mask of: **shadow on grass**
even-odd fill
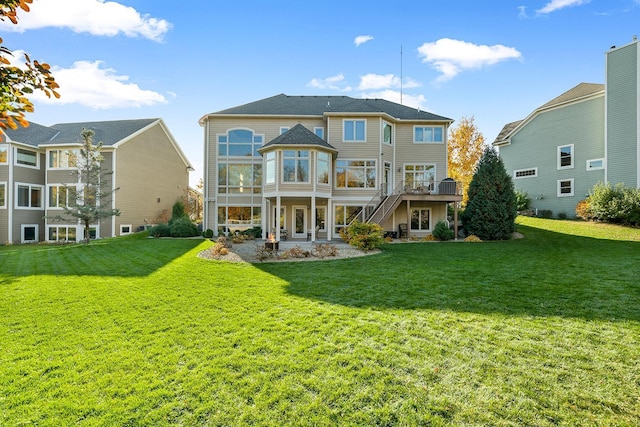
[[[142,236],[97,240],[88,244],[56,245],[27,245],[0,247],[0,286],[13,283],[16,277],[39,275],[68,276],[66,275],[86,276],[137,277],[149,275],[200,244],[202,239],[151,239]]]
[[[258,267],[287,281],[287,292],[293,295],[345,306],[382,309],[428,309],[543,317],[555,316],[594,319],[640,321],[640,286],[637,281],[640,270],[640,243],[603,240],[573,236],[520,226],[524,239],[501,242],[467,243],[418,243],[385,245],[382,254],[352,259],[300,264],[288,263],[256,265]]]

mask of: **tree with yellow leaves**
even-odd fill
[[[60,95],[55,91],[59,87],[51,73],[49,64],[41,63],[36,60],[32,61],[26,53],[24,66],[20,67],[11,64],[8,56],[13,56],[12,51],[2,44],[3,40],[0,37],[0,137],[6,128],[17,129],[18,125],[25,127],[29,125],[25,117],[25,113],[33,112],[34,108],[32,103],[27,96],[37,90],[44,92],[48,97],[54,96],[58,99]],[[18,23],[17,11],[21,10],[25,12],[29,11],[29,5],[34,0],[0,0],[0,20],[8,19],[14,24]]]
[[[448,173],[450,177],[462,184],[463,190],[463,199],[462,204],[466,205],[468,198],[468,188],[475,172],[475,168],[483,154],[484,146],[484,137],[475,124],[473,115],[471,118],[463,117],[455,128],[451,129],[448,140]]]

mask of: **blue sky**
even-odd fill
[[[614,45],[621,46],[631,42],[633,34],[640,34],[640,0],[541,0],[489,1],[465,0],[433,1],[332,1],[314,2],[289,0],[223,1],[214,0],[183,2],[155,0],[34,0],[31,13],[21,14],[18,26],[0,22],[0,35],[9,49],[26,51],[31,57],[52,65],[62,98],[54,102],[34,95],[36,111],[27,119],[45,125],[63,122],[162,117],[196,169],[190,179],[194,185],[202,175],[203,132],[197,120],[205,114],[277,94],[302,95],[339,95],[385,98],[399,103],[402,86],[402,103],[454,119],[472,116],[488,142],[492,142],[505,123],[522,119],[539,106],[581,82],[604,83],[604,52]]]

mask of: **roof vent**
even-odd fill
[[[637,40],[637,35],[633,35],[632,40],[634,42],[638,41]]]

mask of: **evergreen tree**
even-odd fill
[[[113,172],[102,170],[103,157],[100,152],[102,147],[102,142],[93,146],[93,137],[95,132],[89,129],[83,129],[81,133],[82,146],[75,161],[76,168],[72,173],[77,179],[77,184],[65,185],[68,203],[62,206],[64,213],[50,218],[59,221],[79,221],[84,227],[84,239],[87,244],[90,240],[90,228],[92,224],[96,224],[102,219],[120,215],[120,210],[111,208],[111,197],[118,188],[112,189],[110,176]],[[70,159],[73,153],[69,152]]]
[[[487,147],[482,155],[468,189],[468,201],[464,212],[461,217],[463,227],[467,235],[475,235],[483,240],[503,240],[510,239],[515,230],[516,200],[512,178],[507,173],[503,163],[497,152],[491,147]]]

